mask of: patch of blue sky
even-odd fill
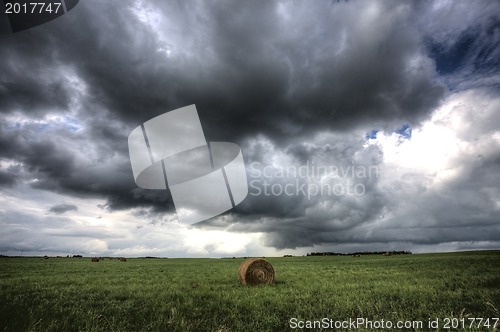
[[[366,131],[365,138],[367,140],[372,139],[376,139],[377,137],[377,133],[380,131],[377,129],[373,129],[371,130],[367,132]]]
[[[434,60],[437,72],[443,79],[443,81],[451,91],[456,91],[479,86],[483,87],[487,86],[496,89],[500,86],[499,76],[500,70],[500,34],[497,33],[499,26],[497,19],[491,17],[481,23],[471,27],[459,34],[457,38],[450,40],[437,40],[430,36],[425,38],[425,43],[429,56]]]
[[[409,124],[404,124],[403,126],[395,130],[394,133],[398,134],[401,137],[407,139],[411,139],[412,131],[412,129]]]

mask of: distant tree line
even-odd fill
[[[342,253],[332,252],[319,252],[307,253],[307,256],[351,256],[372,255],[383,255],[387,256],[394,255],[403,255],[412,254],[412,252],[408,251],[377,251],[369,252],[365,251],[363,252]]]

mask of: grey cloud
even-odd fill
[[[0,186],[12,186],[14,183],[15,185],[16,180],[12,175],[6,172],[0,171]]]
[[[259,130],[277,138],[290,135],[281,123],[288,121],[290,125],[308,132],[321,128],[343,128],[364,122],[407,121],[416,123],[436,105],[444,90],[434,83],[432,64],[425,59],[407,4],[350,2],[331,5],[319,2],[313,6],[297,3],[268,2],[264,4],[246,4],[226,3],[187,5],[150,5],[161,8],[165,30],[173,45],[172,54],[168,58],[158,51],[163,38],[139,21],[124,5],[115,3],[92,5],[82,4],[74,14],[15,39],[15,45],[37,48],[35,54],[26,54],[21,47],[8,47],[4,58],[31,66],[44,62],[50,64],[36,68],[52,80],[60,79],[52,72],[63,63],[87,84],[89,103],[98,103],[130,123],[140,123],[164,111],[196,102],[208,132],[218,141],[221,126],[232,141]],[[16,80],[17,86],[5,85],[6,100],[21,102],[28,100],[43,100],[41,96],[29,98],[24,94],[13,93],[32,84]],[[57,109],[69,104],[65,98],[56,98],[46,91],[44,98],[62,101],[49,107]],[[182,15],[177,28],[169,24],[174,12]],[[99,15],[113,6],[113,25],[108,24],[110,17]],[[33,90],[41,93],[44,89],[34,86]],[[378,14],[370,17],[369,10],[373,10]],[[57,50],[55,58],[51,54],[50,49]],[[339,45],[343,45],[343,51],[338,55]],[[95,115],[97,110],[85,109]],[[56,28],[64,23],[65,29]],[[27,112],[32,106],[24,105]],[[13,37],[7,42],[14,43]],[[61,88],[53,91],[66,91]]]
[[[459,95],[448,104],[458,104],[453,116],[461,116],[465,119],[474,118],[474,122],[464,120],[463,130],[456,133],[460,140],[457,144],[470,146],[449,160],[448,169],[454,177],[442,179],[440,184],[435,183],[437,174],[421,172],[417,170],[398,170],[397,166],[382,162],[382,153],[377,146],[364,146],[361,133],[339,134],[319,134],[305,143],[293,143],[281,149],[262,138],[258,143],[254,142],[246,149],[249,159],[275,168],[281,165],[297,167],[314,162],[316,166],[351,165],[376,166],[380,176],[351,180],[364,186],[366,192],[360,197],[318,195],[309,199],[304,196],[287,197],[283,195],[249,197],[229,218],[213,221],[214,226],[221,223],[233,231],[248,232],[264,232],[264,244],[280,249],[304,247],[319,245],[344,248],[346,244],[353,243],[366,250],[381,243],[391,243],[395,241],[417,247],[425,245],[459,247],[458,243],[488,241],[490,247],[498,243],[498,203],[500,178],[495,170],[499,165],[498,142],[498,126],[491,125],[491,119],[495,117],[499,108],[497,96],[480,91],[469,91]],[[269,171],[268,182],[285,186],[291,180],[273,177]],[[444,123],[449,125],[457,120],[449,119]],[[254,206],[266,207],[264,213]],[[248,173],[251,181],[254,172],[250,169]]]
[[[138,124],[165,111],[188,104],[196,103],[208,135],[213,140],[238,140],[256,131],[263,132],[279,140],[297,130],[312,132],[320,128],[344,128],[364,122],[381,123],[392,120],[416,122],[428,113],[441,97],[443,90],[433,82],[432,65],[424,61],[416,64],[421,68],[409,69],[409,61],[425,57],[409,21],[408,5],[371,4],[355,2],[334,4],[318,3],[313,6],[297,3],[268,2],[260,4],[215,3],[211,5],[190,3],[181,5],[153,3],[153,8],[159,7],[165,29],[150,30],[126,6],[116,3],[98,4],[106,8],[81,4],[75,13],[23,35],[8,38],[3,58],[21,64],[14,66],[7,61],[3,64],[9,71],[22,65],[35,66],[40,75],[29,75],[37,82],[43,82],[41,74],[54,81],[67,79],[56,70],[62,66],[82,79],[87,87],[83,105],[87,114],[95,115],[104,107],[127,122]],[[41,107],[53,111],[70,108],[68,98],[56,98],[41,87],[16,79],[16,86],[5,85],[5,101],[20,103],[33,100],[42,106],[44,98],[54,103]],[[166,31],[167,43],[172,44],[172,55],[167,58],[158,49],[163,42],[157,31]],[[57,91],[71,96],[77,93],[73,82],[64,82]],[[18,90],[29,87],[44,96],[30,98],[24,93],[16,95]],[[108,24],[110,17],[98,15],[113,7],[113,25]],[[363,22],[373,8],[383,20],[376,15]],[[33,112],[31,105],[20,106],[27,112]],[[5,104],[5,110],[15,109],[13,105]],[[26,54],[23,47],[37,50]],[[342,43],[344,50],[336,55]],[[19,77],[14,71],[10,76]]]
[[[78,207],[74,205],[68,204],[61,204],[53,206],[49,209],[49,212],[56,214],[63,214],[70,211],[77,211],[78,209]]]
[[[378,149],[372,146],[363,148],[364,141],[360,132],[349,134],[318,134],[307,143],[303,143],[298,139],[282,149],[263,139],[251,143],[249,148],[245,149],[250,162],[247,171],[249,178],[249,196],[241,205],[235,208],[229,219],[217,219],[202,223],[196,227],[209,227],[213,225],[224,225],[233,231],[252,232],[265,232],[266,236],[266,244],[281,249],[315,245],[318,241],[323,243],[334,242],[334,237],[327,237],[332,233],[353,228],[371,220],[376,220],[383,210],[387,197],[378,186],[378,165],[381,161]],[[355,187],[364,192],[359,195],[354,194]],[[290,195],[284,191],[287,186],[290,191]],[[278,190],[273,193],[273,187]]]
[[[19,181],[20,175],[23,172],[22,167],[20,164],[11,165],[7,167],[2,167],[1,163],[0,166],[0,187],[2,186],[11,187]]]

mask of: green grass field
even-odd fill
[[[337,321],[361,318],[390,321],[422,320],[427,325],[429,319],[440,319],[440,331],[464,330],[443,328],[444,319],[454,318],[467,320],[471,318],[492,318],[500,316],[500,251],[392,256],[364,256],[357,258],[346,256],[267,258],[276,271],[276,283],[271,286],[245,287],[240,285],[237,278],[237,268],[244,259],[129,259],[125,262],[106,260],[95,263],[88,258],[0,258],[0,331],[72,331],[77,330],[94,331],[157,330],[168,331],[290,331],[290,319],[309,320],[333,319]],[[480,328],[476,326],[466,331],[491,331],[494,326]],[[428,331],[432,330],[425,326],[421,328],[411,328],[406,330]],[[357,331],[374,330],[360,327]]]

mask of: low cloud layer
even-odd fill
[[[498,247],[500,202],[498,169],[500,161],[499,43],[500,39],[498,4],[494,0],[477,3],[356,1],[302,3],[282,1],[249,3],[223,2],[82,2],[69,13],[49,23],[13,35],[1,17],[0,108],[0,182],[3,232],[1,245],[4,252],[81,252],[132,255],[200,255],[267,254],[289,249],[298,254],[313,249],[335,250],[412,249],[423,251]],[[250,194],[242,204],[221,216],[192,226],[178,224],[169,191],[139,189],[134,183],[126,141],[131,130],[152,117],[189,104],[196,104],[207,140],[239,143],[247,166]],[[279,171],[303,168],[319,172],[281,176]]]
[[[69,211],[76,211],[78,210],[77,206],[69,204],[57,204],[59,205],[52,206],[49,210],[49,212],[57,214],[63,214]]]

